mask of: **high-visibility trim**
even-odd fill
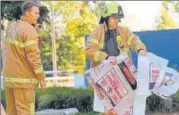
[[[120,48],[122,44],[122,40],[121,36],[117,36],[117,38],[118,48]]]
[[[16,46],[23,48],[27,47],[31,45],[37,44],[37,41],[33,40],[30,40],[24,43],[17,41],[19,40],[8,38],[7,39],[6,37],[5,42],[10,43]]]
[[[35,115],[35,108],[34,103],[30,103],[30,115]]]
[[[130,46],[132,42],[133,36],[132,35],[130,36],[129,37],[127,42],[129,46]]]
[[[4,42],[10,43],[16,46],[24,48],[22,47],[25,47],[24,43],[22,43],[17,40],[9,38],[8,38],[4,40],[6,41]]]
[[[121,36],[117,36],[117,41],[120,42],[121,42],[122,39]]]
[[[39,68],[35,70],[36,75],[37,74],[43,72],[43,67],[39,67]]]
[[[20,78],[16,78],[4,77],[4,82],[10,82],[23,83],[33,83],[31,84],[35,83],[34,84],[38,83],[38,80],[36,79],[30,79]]]
[[[88,42],[96,44],[99,44],[99,41],[93,38],[90,38],[89,37]]]
[[[24,43],[25,47],[31,46],[32,45],[37,44],[37,41],[33,40],[29,40],[31,41],[28,41]]]
[[[127,53],[131,50],[128,48],[125,48],[121,49],[121,52]]]
[[[100,43],[99,46],[102,50],[103,49],[104,43]]]
[[[88,41],[88,42],[93,43],[97,45],[99,45],[100,48],[103,48],[104,44],[105,43],[101,43],[97,40],[93,38],[89,38]]]
[[[101,51],[96,51],[94,57],[94,61],[97,61],[95,62],[99,61],[99,58]]]

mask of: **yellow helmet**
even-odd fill
[[[108,17],[109,16],[117,16],[119,19],[124,18],[124,13],[123,15],[122,7],[115,2],[101,2],[100,4],[99,2],[99,7],[101,12],[101,16],[104,18]]]

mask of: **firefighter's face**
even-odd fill
[[[27,17],[31,20],[33,24],[36,24],[38,20],[39,16],[39,8],[34,6],[35,7],[30,8],[32,9],[27,12]]]
[[[110,16],[108,22],[108,26],[111,28],[117,28],[118,23],[119,21],[117,17],[115,16]]]

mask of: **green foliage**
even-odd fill
[[[54,15],[55,29],[60,31],[56,32],[56,39],[57,59],[57,67],[59,70],[68,69],[74,69],[80,66],[85,69],[85,60],[86,62],[85,53],[85,48],[84,39],[85,35],[90,34],[91,31],[96,27],[97,23],[97,17],[95,13],[94,13],[90,10],[88,2],[82,1],[52,1],[54,2],[48,1],[44,1],[46,2],[43,2],[50,10],[52,5],[54,11]],[[46,70],[52,70],[52,66],[50,66],[52,62],[52,53],[51,48],[52,50],[51,43],[51,39],[50,34],[52,29],[50,24],[44,28],[43,26],[43,31],[39,32],[41,33],[45,33],[40,35],[44,37],[44,34],[48,34],[48,37],[45,39],[50,39],[41,44],[45,46],[40,46],[42,51],[42,55],[44,68]],[[44,48],[48,48],[47,47],[51,49],[48,49],[44,50]]]
[[[172,110],[172,100],[170,99],[166,99],[168,100],[163,99],[158,96],[154,94],[152,95],[147,98],[147,104],[148,106],[146,108],[146,112],[148,113],[163,112],[171,112]]]
[[[63,59],[64,60],[59,60],[61,63],[59,68],[75,68],[72,66],[85,66],[85,51],[84,36],[91,33],[90,32],[96,27],[97,18],[96,15],[89,10],[89,7],[88,2],[79,2],[73,1],[75,2],[70,1],[72,2],[67,2],[65,5],[64,2],[62,2],[63,6],[57,8],[60,8],[58,9],[58,10],[62,11],[62,10],[59,9],[62,8],[64,9],[67,8],[67,10],[63,10],[63,11],[66,15],[64,15],[65,18],[64,22],[66,22],[65,37],[61,38],[60,40],[63,42],[60,46],[64,52],[59,52],[61,59]]]
[[[175,28],[176,26],[176,24],[172,18],[170,18],[170,16],[168,14],[166,9],[163,9],[162,13],[160,17],[160,19],[161,17],[160,22],[157,26],[157,28],[158,30],[167,29]]]
[[[84,36],[88,34],[96,27],[97,23],[97,19],[96,15],[89,10],[89,7],[88,2],[79,2],[79,5],[75,5],[75,3],[78,4],[77,2],[73,2],[75,8],[74,9],[78,10],[78,14],[80,15],[75,16],[76,14],[77,12],[74,12],[75,14],[71,14],[71,16],[69,16],[69,18],[66,24],[67,24],[67,27],[65,32],[67,37],[67,38],[71,38],[70,39],[66,39],[62,42],[64,42],[64,44],[69,44],[70,48],[71,46],[71,50],[70,49],[68,50],[67,48],[68,53],[70,53],[69,51],[73,51],[71,56],[69,55],[65,56],[64,54],[63,58],[64,56],[66,57],[65,59],[69,57],[71,58],[70,60],[66,60],[66,62],[68,62],[73,61],[70,63],[74,66],[85,66],[85,62],[86,60],[85,55],[85,51]]]
[[[48,88],[44,90],[39,89],[37,90],[36,91],[36,111],[42,110],[45,109],[59,109],[72,108],[76,108],[82,113],[80,113],[76,115],[81,115],[83,112],[83,115],[85,115],[85,113],[88,115],[96,114],[97,113],[93,113],[92,106],[93,108],[93,90],[92,88],[84,89],[78,89],[63,87],[54,87],[52,88]],[[165,112],[163,113],[178,112],[179,110],[179,92],[174,95],[173,95],[168,99],[165,100],[155,95],[154,94],[147,98],[147,102],[146,113],[150,113]],[[1,91],[1,101],[4,107],[5,107],[5,103],[6,104],[4,91]]]
[[[2,1],[1,4],[1,18],[5,18],[9,20],[15,20],[20,19],[21,13],[22,15],[21,10],[21,6],[23,2],[24,1]]]
[[[39,34],[39,38],[44,38],[44,40],[40,46],[38,47],[40,47],[41,55],[41,59],[43,64],[44,70],[52,70],[52,48],[51,43],[52,45],[51,41],[51,37],[50,35],[51,29],[51,25],[49,23],[45,22],[44,22],[40,30]]]
[[[51,39],[49,38],[45,38],[45,41],[41,44],[43,45],[40,45],[41,54],[41,58],[44,69],[45,70],[52,70],[52,52],[51,43]]]
[[[21,6],[23,3],[23,1],[1,1],[1,19],[6,18],[4,19],[12,20],[16,20],[20,19],[20,17],[22,14],[21,10]],[[48,16],[48,12],[49,12],[47,8],[48,7],[42,6],[40,6],[40,14],[39,23],[44,23],[42,22],[47,21]]]
[[[5,91],[3,90],[1,90],[1,102],[4,107],[6,107],[6,102],[5,95]]]
[[[178,2],[176,3],[172,1],[163,1],[162,3],[163,9],[162,7],[161,13],[159,19],[157,19],[158,23],[157,21],[157,26],[155,27],[159,30],[168,29],[176,28],[177,26],[176,22],[173,20],[169,14],[169,10],[175,9],[175,11],[177,11],[179,6],[178,5],[179,3]],[[173,8],[169,7],[171,4]]]
[[[175,10],[177,10],[175,11],[179,13],[179,1],[175,1],[173,5]]]
[[[43,90],[37,90],[36,95],[37,106],[37,110],[47,109],[50,108],[57,109],[70,108],[75,107],[81,112],[87,112],[92,111],[93,95],[93,90],[91,89],[81,89],[65,88],[66,87],[61,88],[57,88],[53,87],[55,88],[51,88],[41,91]]]

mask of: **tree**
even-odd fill
[[[176,22],[175,20],[171,18],[170,14],[169,14],[172,9],[173,8],[175,8],[176,12],[178,9],[178,3],[176,3],[172,1],[163,1],[162,4],[163,7],[162,8],[160,16],[156,21],[157,23],[156,28],[159,30],[165,29],[169,29],[176,28],[177,26]],[[169,7],[172,3],[172,5],[173,7]]]
[[[74,69],[74,66],[85,66],[85,53],[84,36],[88,34],[96,27],[97,23],[97,21],[96,10],[92,11],[90,8],[89,2],[87,1],[54,1],[53,4],[53,8],[55,13],[54,15],[55,29],[57,38],[56,39],[57,57],[57,61],[58,69]],[[52,28],[50,22],[50,17],[47,16],[49,15],[41,15],[42,21],[43,22],[39,35],[40,38],[45,38],[45,40],[40,47],[42,59],[42,62],[44,66],[44,70],[52,70],[52,46],[51,37],[50,32],[51,34]],[[20,15],[20,7],[22,3],[21,1],[11,2],[13,1],[4,1],[3,3],[4,5],[1,11],[2,13],[3,11],[2,17],[11,20],[15,20],[19,19]],[[40,3],[43,8],[50,13],[48,9],[50,9],[50,1],[41,1]],[[13,9],[17,10],[19,11],[14,11]]]
[[[178,13],[179,13],[179,1],[168,1],[168,5],[171,5],[174,10]]]
[[[89,10],[89,7],[88,2],[84,2],[84,3],[79,11],[79,16],[78,16],[75,18],[68,21],[67,24],[66,32],[67,36],[71,38],[71,42],[74,42],[71,45],[71,49],[73,49],[73,54],[75,54],[71,56],[72,62],[74,66],[79,66],[81,65],[85,67],[86,58],[85,57],[85,43],[84,45],[85,37],[84,39],[85,35],[91,34],[89,33],[96,27],[97,23],[97,19],[96,15]]]
[[[1,19],[6,19],[10,21],[12,20],[16,20],[20,19],[21,14],[22,16],[21,10],[21,6],[23,3],[23,1],[1,1]],[[48,12],[49,12],[47,8],[48,7],[42,6],[40,6],[40,14],[39,23],[43,23],[43,22],[48,20]]]
[[[84,36],[88,34],[96,27],[97,23],[97,18],[95,13],[90,10],[88,2],[76,1],[55,1],[53,5],[53,6],[55,13],[55,19],[56,31],[57,39],[56,43],[57,53],[57,61],[58,69],[74,69],[74,66],[81,66],[85,67],[85,53]],[[47,6],[51,3],[48,1],[43,3],[47,5]],[[50,60],[46,61],[49,62],[49,61]]]
[[[40,46],[41,56],[44,69],[45,70],[52,70],[52,48],[51,43],[52,45],[50,33],[51,31],[51,27],[50,23],[46,23],[46,21],[41,28],[39,34],[39,38],[43,38],[44,39],[41,45]]]

